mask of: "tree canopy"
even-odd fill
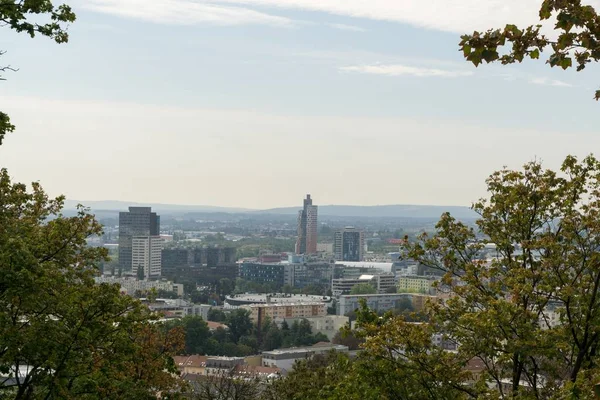
[[[144,398],[156,397],[162,391],[178,390],[179,384],[170,373],[176,371],[171,358],[183,345],[183,332],[179,328],[163,332],[152,323],[154,318],[140,302],[120,294],[118,285],[96,285],[94,279],[99,264],[106,256],[106,249],[87,247],[86,238],[101,233],[101,226],[82,208],[76,216],[68,218],[60,214],[64,198],[49,199],[39,184],[34,183],[30,192],[25,184],[12,183],[6,170],[1,169],[0,177],[0,396],[18,399],[57,398],[101,399]]]
[[[581,71],[590,63],[600,61],[600,17],[592,6],[583,4],[581,0],[544,0],[541,5],[539,13],[540,22],[547,21],[554,17],[556,21],[554,25],[554,31],[551,36],[544,35],[542,25],[538,24],[520,28],[513,24],[507,24],[503,29],[491,29],[485,32],[475,32],[461,36],[460,48],[463,52],[465,58],[476,66],[484,61],[488,63],[498,61],[504,64],[521,63],[527,56],[531,59],[539,59],[543,50],[550,49],[551,53],[546,62],[552,67],[558,66],[564,70],[576,66],[576,71]],[[600,100],[600,90],[596,90],[595,99]],[[502,52],[503,47],[506,51]]]
[[[368,283],[360,283],[354,286],[353,286],[350,292],[351,295],[371,294],[375,294],[378,292],[377,291],[374,286]]]

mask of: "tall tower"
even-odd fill
[[[132,271],[137,277],[142,277],[146,280],[159,278],[161,276],[163,239],[159,236],[136,236],[132,238]]]
[[[160,236],[160,216],[151,211],[151,207],[129,207],[129,212],[119,212],[119,266],[124,272],[132,270],[132,248],[134,236]]]
[[[364,253],[364,231],[351,227],[347,227],[342,230],[335,231],[334,246],[334,252],[335,260],[340,261],[363,261]]]
[[[318,212],[318,207],[311,204],[313,203],[309,193],[304,201],[303,208],[298,215],[298,236],[296,244],[296,254],[315,254],[317,250]]]

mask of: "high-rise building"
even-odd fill
[[[153,279],[161,277],[161,254],[164,240],[159,236],[134,236],[132,239],[132,272],[137,276],[141,276],[145,279]],[[143,275],[140,272],[143,271]]]
[[[317,206],[312,205],[312,200],[310,194],[304,200],[303,208],[298,215],[298,236],[296,244],[296,254],[313,254],[317,253],[317,237],[318,223],[317,218],[318,210]]]
[[[151,211],[151,207],[129,207],[129,212],[119,212],[119,266],[124,271],[131,271],[132,267],[132,240],[134,236],[156,236],[160,235],[160,216]]]
[[[347,227],[335,232],[334,243],[334,256],[336,261],[363,261],[364,251],[364,231],[351,227]]]

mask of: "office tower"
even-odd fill
[[[318,230],[317,213],[318,207],[313,205],[312,204],[312,200],[310,194],[304,200],[303,208],[298,215],[298,236],[296,244],[296,254],[315,254],[317,251],[317,228]]]
[[[159,278],[161,275],[161,254],[164,240],[159,236],[134,236],[132,239],[132,272],[137,276],[144,279],[148,279]]]
[[[132,240],[134,236],[156,236],[160,235],[160,217],[156,213],[152,212],[150,207],[129,207],[129,212],[119,212],[119,266],[124,272],[131,271],[132,267]]]
[[[362,261],[364,252],[364,231],[351,227],[347,227],[343,229],[335,232],[334,245],[334,256],[336,261]]]

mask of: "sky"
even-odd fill
[[[486,65],[476,68],[464,61],[458,49],[461,34],[515,23],[521,25],[537,23],[538,0],[70,0],[78,20],[69,27],[70,43],[59,45],[46,38],[33,39],[3,28],[0,49],[8,51],[0,60],[19,69],[0,82],[0,109],[9,114],[17,128],[0,147],[0,167],[6,167],[17,182],[39,181],[51,195],[64,194],[72,200],[111,200],[256,208],[300,205],[306,193],[311,193],[316,204],[378,205],[385,204],[469,205],[485,194],[485,179],[494,171],[506,167],[517,168],[534,159],[555,170],[568,153],[582,157],[600,147],[600,106],[592,96],[599,85],[597,65],[580,72],[552,69],[542,62],[528,61],[516,66]],[[600,9],[600,0],[588,2]]]

